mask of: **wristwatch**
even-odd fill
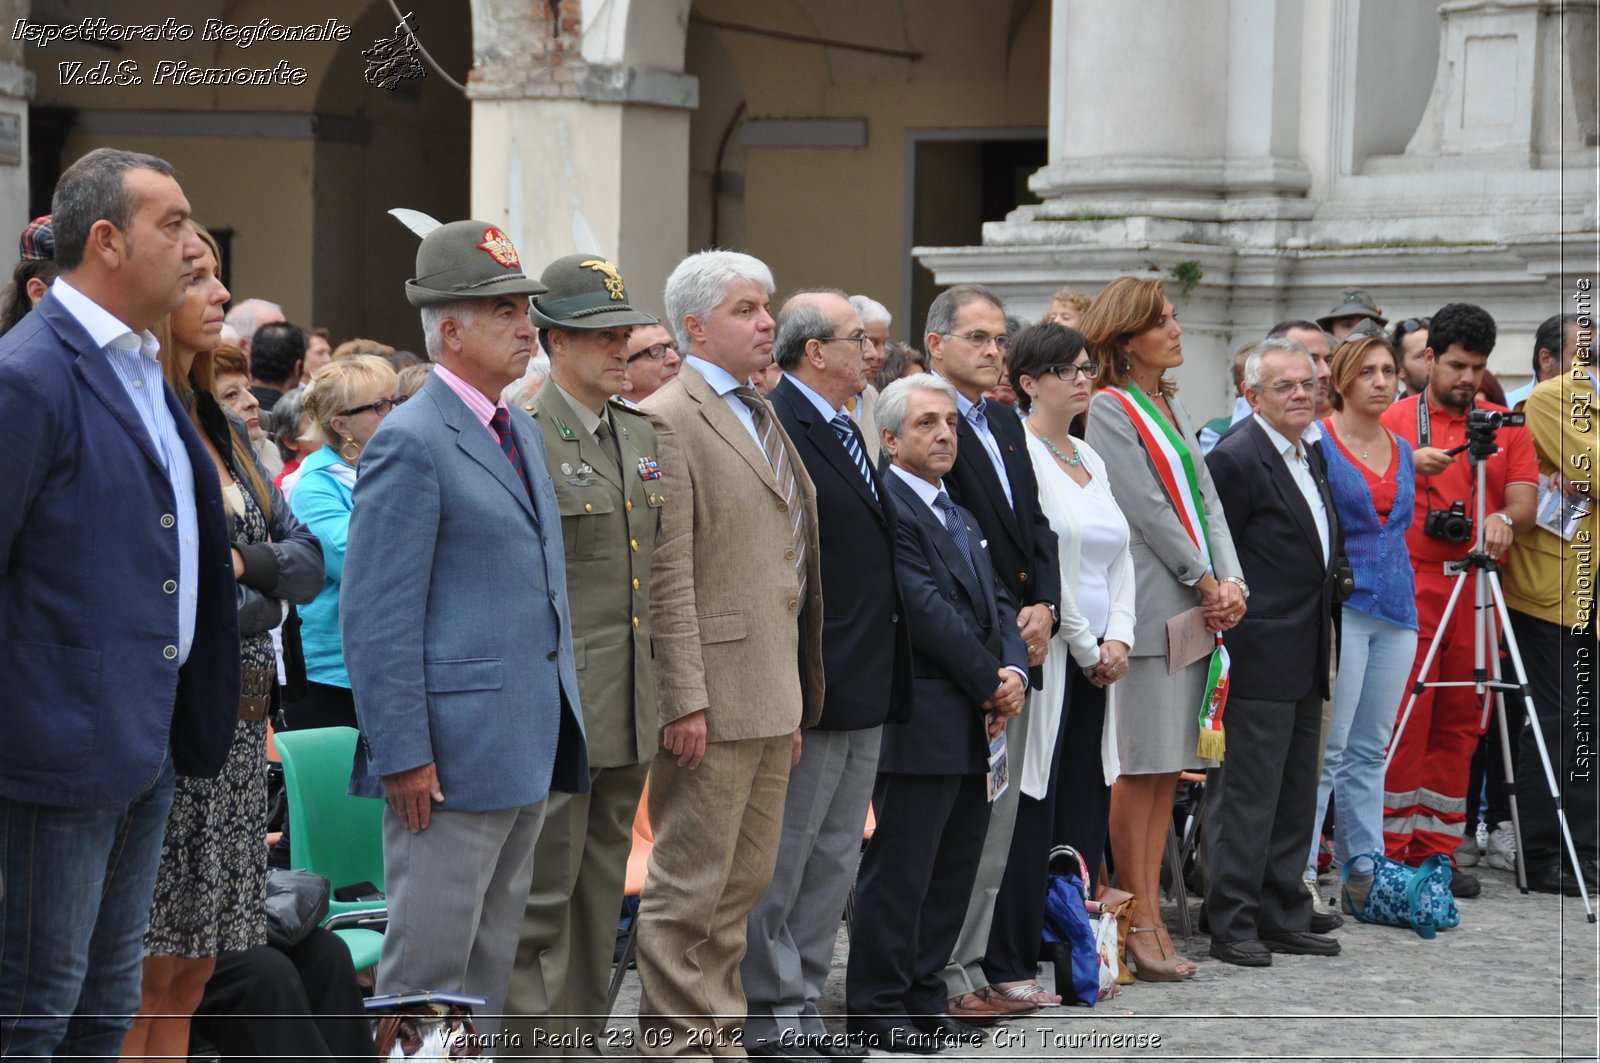
[[[1250,591],[1248,585],[1242,577],[1236,576],[1229,576],[1223,581],[1232,583],[1238,586],[1244,599],[1247,600],[1250,596]]]
[[[1488,517],[1497,519],[1501,521],[1507,526],[1514,529],[1515,525],[1514,520],[1505,513],[1499,511],[1488,514]]]
[[[1057,607],[1054,603],[1045,601],[1040,603],[1045,605],[1049,611],[1052,617],[1052,626],[1059,626],[1059,615]]]

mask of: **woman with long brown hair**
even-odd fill
[[[1223,734],[1218,689],[1225,691],[1225,653],[1220,648],[1169,674],[1167,621],[1200,606],[1207,632],[1227,631],[1243,617],[1246,591],[1224,513],[1197,447],[1194,427],[1166,371],[1182,364],[1181,329],[1160,281],[1125,276],[1109,283],[1084,313],[1079,325],[1099,369],[1088,415],[1086,440],[1105,460],[1113,496],[1128,522],[1136,592],[1134,642],[1113,714],[1119,773],[1111,790],[1110,841],[1119,885],[1135,895],[1137,907],[1127,946],[1138,976],[1147,981],[1175,981],[1187,978],[1196,966],[1177,956],[1159,909],[1161,865],[1179,774],[1221,758]]]
[[[219,279],[220,250],[206,231],[195,226],[207,248],[189,281],[184,304],[155,327],[164,376],[180,397],[207,448],[220,483],[233,535],[233,571],[237,582],[243,682],[234,739],[221,774],[210,780],[180,776],[167,824],[145,946],[141,1010],[123,1046],[123,1057],[188,1058],[189,1021],[220,952],[242,950],[266,943],[265,890],[267,849],[266,722],[275,676],[270,630],[282,622],[284,603],[310,602],[320,587],[322,553],[314,536],[298,524],[253,455],[243,425],[225,411],[214,395],[214,361],[228,292]]]

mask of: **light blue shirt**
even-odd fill
[[[693,354],[685,356],[685,361],[696,369],[713,389],[726,403],[750,434],[759,449],[765,454],[750,408],[733,391],[737,388],[749,386],[748,382],[738,380],[723,368]]]
[[[830,422],[842,412],[848,416],[848,412],[844,407],[830,408],[826,399],[805,384],[798,376],[791,374],[785,374],[786,378],[807,398],[824,418]]]
[[[179,430],[166,403],[166,385],[158,357],[159,343],[148,330],[137,336],[130,328],[60,277],[52,283],[51,292],[104,353],[131,401],[160,458],[173,491],[179,559],[178,599],[179,665],[186,663],[194,639],[198,586],[198,519],[193,467]]]
[[[970,423],[981,442],[998,478],[1008,503],[1015,510],[1011,487],[1000,450],[987,424],[987,406],[982,427],[972,418],[978,404],[971,403],[957,388],[958,413]]]
[[[1505,398],[1505,405],[1510,410],[1515,411],[1520,403],[1524,402],[1530,396],[1533,389],[1539,381],[1535,378],[1526,384],[1506,393]]]

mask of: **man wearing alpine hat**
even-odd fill
[[[351,792],[387,799],[383,837],[389,921],[377,974],[378,993],[437,990],[483,995],[486,1016],[502,1012],[533,869],[535,847],[551,791],[586,792],[589,781],[556,496],[545,468],[544,446],[532,419],[499,400],[500,391],[523,374],[535,341],[526,298],[546,288],[524,274],[510,238],[493,224],[468,220],[443,225],[423,238],[406,298],[418,308],[434,370],[415,397],[386,417],[364,450],[357,477],[341,595],[342,637],[361,731]]]
[[[536,851],[534,871],[507,1007],[511,1030],[542,1054],[600,1055],[611,963],[631,844],[631,829],[651,758],[658,746],[655,683],[650,642],[650,569],[667,488],[657,461],[655,430],[645,414],[613,396],[622,389],[630,335],[636,326],[656,325],[656,319],[633,308],[618,268],[599,254],[574,254],[550,263],[540,279],[549,290],[533,299],[531,315],[551,364],[551,378],[529,405],[542,436],[561,519],[578,676],[589,748],[590,793],[553,795]]]
[[[1335,347],[1346,341],[1351,334],[1357,332],[1381,332],[1387,321],[1379,307],[1364,288],[1343,288],[1335,303],[1327,313],[1316,319],[1317,325],[1330,335]]]

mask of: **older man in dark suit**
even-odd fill
[[[959,285],[940,294],[929,308],[924,338],[934,371],[949,382],[957,392],[959,453],[947,479],[950,498],[974,515],[989,548],[997,576],[1017,606],[1017,624],[1027,650],[1033,683],[1038,684],[1049,638],[1058,625],[1059,565],[1057,538],[1044,515],[1021,421],[1010,408],[983,397],[1000,379],[1008,339],[1006,317],[997,295],[980,285]],[[1034,1004],[1010,999],[990,987],[982,965],[1014,826],[1019,789],[1013,787],[994,802],[980,866],[960,934],[944,972],[952,1015],[974,1019],[991,1019],[1035,1010]],[[1027,728],[1019,722],[1006,728],[1010,758],[1022,764]]]
[[[936,377],[921,375],[892,383],[881,395],[878,408],[883,444],[892,462],[885,483],[901,515],[896,525],[896,570],[911,627],[915,676],[909,718],[886,726],[874,799],[878,826],[862,862],[846,990],[850,1030],[874,1048],[927,1053],[975,1032],[948,1014],[946,987],[940,973],[961,928],[989,820],[986,783],[989,743],[1021,709],[1027,686],[1026,653],[1009,596],[990,566],[987,546],[972,515],[951,501],[945,487],[958,450],[955,389]]]
[[[1208,773],[1206,795],[1207,915],[1212,936],[1211,955],[1241,966],[1270,966],[1272,952],[1335,956],[1341,949],[1337,939],[1309,932],[1312,902],[1302,880],[1307,830],[1314,815],[1322,699],[1327,696],[1334,603],[1334,560],[1340,552],[1340,528],[1320,454],[1301,439],[1315,412],[1318,368],[1304,347],[1287,337],[1264,340],[1247,356],[1243,381],[1254,415],[1221,440],[1206,459],[1233,537],[1245,580],[1254,588],[1249,613],[1225,638],[1232,664],[1224,719],[1228,737],[1227,759]]]
[[[515,248],[498,227],[470,219],[441,226],[424,238],[406,298],[419,308],[434,369],[417,395],[385,420],[364,450],[355,492],[341,598],[341,633],[362,733],[351,790],[389,800],[382,833],[390,915],[376,981],[379,993],[442,990],[487,996],[486,1015],[502,1011],[533,871],[534,851],[551,791],[587,793],[589,777],[568,607],[559,513],[539,430],[524,412],[509,409],[499,396],[526,368],[535,336],[526,298],[546,288],[523,273]]]
[[[894,572],[895,507],[867,456],[870,450],[845,405],[862,388],[866,334],[860,319],[841,291],[817,291],[793,295],[778,315],[773,357],[786,374],[768,397],[816,487],[824,603],[822,654],[827,684],[821,719],[806,735],[804,754],[790,774],[778,860],[771,885],[749,917],[748,950],[740,969],[749,1007],[743,1046],[752,1054],[816,1057],[832,1047],[817,1007],[829,972],[840,918],[854,875],[877,766],[883,722],[904,719],[910,692],[911,660],[906,617]]]

